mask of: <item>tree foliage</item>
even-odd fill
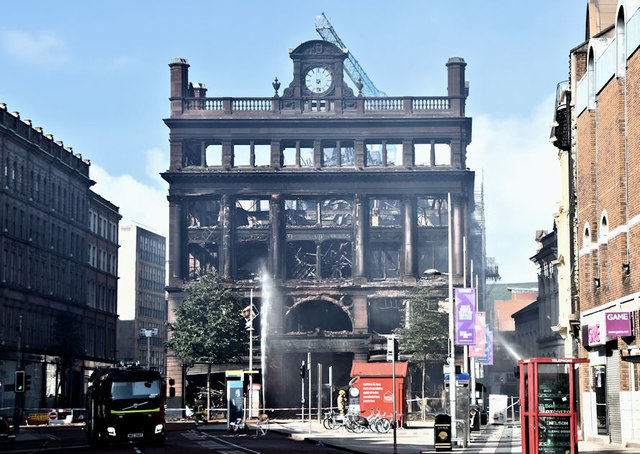
[[[442,360],[447,357],[448,329],[448,313],[440,309],[441,294],[431,288],[418,287],[416,291],[406,304],[405,315],[407,322],[404,328],[397,329],[396,334],[400,335],[400,352],[412,354],[414,361],[420,363],[422,371],[422,401],[424,403],[426,384],[429,379],[426,372],[428,362]]]
[[[176,322],[168,324],[171,333],[171,337],[166,346],[174,351],[181,364],[205,363],[212,364],[231,362],[238,359],[246,350],[247,334],[244,327],[244,321],[240,315],[241,307],[241,301],[236,295],[223,287],[217,274],[213,272],[201,276],[198,280],[187,284],[185,291],[187,298],[176,310]]]
[[[395,331],[400,337],[400,350],[405,353],[412,354],[415,360],[424,363],[429,360],[440,360],[446,358],[447,354],[448,324],[448,313],[441,310],[439,305],[440,301],[438,294],[431,289],[421,287],[408,301],[405,311],[405,316],[408,322],[404,327]]]

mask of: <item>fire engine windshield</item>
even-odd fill
[[[113,382],[111,391],[113,400],[134,399],[138,399],[155,398],[160,396],[161,388],[161,381],[156,379],[157,380],[141,381],[121,381]]]

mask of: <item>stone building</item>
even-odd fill
[[[25,393],[25,406],[31,408],[74,406],[83,406],[84,374],[87,369],[115,361],[116,293],[116,268],[112,266],[117,257],[117,243],[108,235],[120,220],[119,209],[89,189],[94,184],[89,175],[90,163],[38,127],[33,127],[30,120],[21,119],[18,112],[8,112],[5,104],[0,104],[0,151],[3,170],[0,176],[0,212],[2,228],[0,232],[0,382],[11,385],[18,366],[31,376],[31,389]],[[0,407],[13,407],[13,392],[0,392]]]
[[[569,321],[561,322],[574,334],[579,355],[589,359],[589,365],[581,368],[580,389],[582,432],[586,438],[601,438],[606,442],[618,445],[640,440],[640,370],[636,364],[640,361],[638,318],[639,314],[640,276],[637,267],[640,250],[640,197],[637,190],[640,184],[639,95],[640,57],[637,51],[640,44],[640,2],[633,0],[605,1],[590,0],[587,5],[586,40],[570,51],[570,77],[567,94],[557,106],[557,112],[568,110],[567,121],[558,121],[556,137],[566,141],[561,149],[569,160],[565,182],[570,190],[568,212],[576,215],[572,220],[576,238],[567,244],[575,244],[577,286]],[[559,230],[559,239],[571,234],[569,229]],[[559,251],[566,261],[571,257]]]
[[[149,357],[149,366],[157,368],[163,375],[165,372],[165,346],[167,338],[167,312],[165,295],[166,275],[165,269],[166,255],[166,238],[137,225],[120,225],[120,254],[118,266],[120,281],[118,287],[118,359],[127,362],[138,362],[145,366]],[[144,329],[145,335],[141,334]]]
[[[349,87],[343,77],[343,64],[348,52],[326,41],[307,41],[288,53],[294,65],[290,82],[279,95],[280,81],[274,80],[275,95],[261,98],[207,98],[204,84],[189,81],[187,60],[171,60],[171,116],[164,121],[170,129],[170,168],[162,175],[169,184],[170,220],[168,301],[170,322],[175,308],[184,300],[183,285],[201,270],[216,268],[228,286],[247,298],[252,288],[263,321],[268,319],[266,359],[267,369],[262,371],[267,387],[267,405],[299,403],[300,396],[289,389],[299,389],[298,368],[310,351],[313,365],[334,366],[334,382],[345,386],[352,361],[367,362],[382,348],[383,336],[402,324],[404,299],[421,280],[424,269],[447,270],[447,211],[452,211],[453,275],[457,285],[462,284],[465,258],[474,260],[478,275],[484,264],[479,232],[474,227],[474,172],[466,167],[466,150],[471,138],[471,119],[464,115],[468,89],[464,78],[466,62],[458,57],[447,61],[448,89],[447,95],[368,98]],[[182,371],[169,351],[167,375],[180,382]],[[465,236],[469,251],[464,255]]]

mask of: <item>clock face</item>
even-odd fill
[[[314,67],[308,71],[305,77],[305,85],[311,92],[319,94],[325,93],[330,87],[332,83],[332,73],[325,67]]]

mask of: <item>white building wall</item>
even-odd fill
[[[135,226],[126,226],[120,225],[119,232],[120,247],[119,251],[118,272],[119,279],[118,286],[118,313],[120,320],[131,320],[135,319],[136,301],[136,283],[137,229]]]

